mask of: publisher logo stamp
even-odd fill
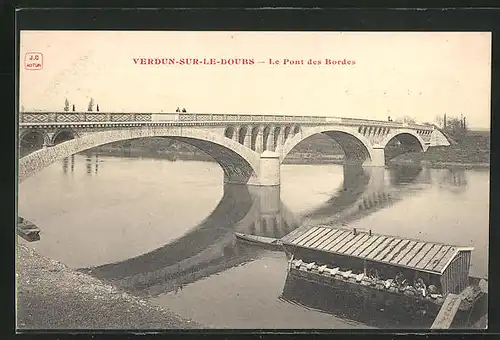
[[[29,52],[25,54],[25,56],[24,65],[26,70],[41,70],[43,67],[43,54],[39,52]]]

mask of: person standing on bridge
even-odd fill
[[[178,106],[176,110],[177,113],[181,112]]]
[[[184,113],[186,113],[187,112],[185,108],[183,108],[182,111]]]

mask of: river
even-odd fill
[[[41,228],[41,240],[28,244],[40,253],[76,268],[80,268],[180,315],[211,327],[256,329],[269,328],[349,328],[384,327],[384,322],[367,322],[373,317],[357,318],[352,306],[337,306],[336,311],[308,306],[307,300],[321,295],[313,289],[304,292],[300,303],[283,295],[287,284],[286,259],[283,253],[243,245],[234,239],[234,231],[274,237],[281,237],[304,223],[344,224],[369,229],[378,233],[474,247],[470,275],[487,277],[488,258],[489,202],[489,171],[479,170],[417,168],[413,167],[373,168],[344,167],[340,165],[282,165],[282,189],[224,186],[222,169],[216,163],[192,161],[171,161],[159,158],[135,157],[113,157],[88,153],[76,155],[52,165],[24,181],[19,188],[18,202],[20,215],[32,221]]]

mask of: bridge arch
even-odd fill
[[[406,130],[400,130],[389,135],[385,138],[381,144],[384,148],[384,153],[386,162],[398,156],[406,153],[417,152],[425,152],[428,147],[423,140],[419,134],[414,131],[405,129]],[[393,142],[397,143],[396,146]]]
[[[262,150],[265,151],[269,149],[269,140],[271,131],[271,127],[269,126],[265,126],[263,130],[263,146]],[[271,149],[270,151],[272,151]]]
[[[260,132],[260,127],[258,126],[254,126],[251,131],[251,150],[256,151],[257,149],[257,144],[258,136]]]
[[[235,134],[235,128],[231,126],[230,126],[225,129],[225,137],[231,139],[233,139]]]
[[[412,130],[408,129],[399,129],[398,131],[388,134],[381,144],[381,146],[385,148],[389,142],[395,138],[403,144],[409,144],[416,145],[420,146],[421,151],[426,151],[427,147],[425,142],[419,134]]]
[[[276,151],[279,144],[280,135],[282,132],[282,131],[281,127],[278,126],[274,128],[274,133],[273,150],[271,151]]]
[[[332,126],[304,127],[301,129],[295,126],[293,130],[294,136],[288,141],[284,145],[281,153],[280,160],[283,161],[292,149],[307,138],[320,133],[326,134],[339,143],[345,154],[346,161],[354,163],[363,163],[374,159],[373,148],[369,140],[355,130],[342,126]]]
[[[286,126],[284,129],[284,141],[286,142],[289,137],[291,132],[291,128],[293,127],[290,126]]]
[[[52,137],[50,145],[54,145],[59,144],[63,142],[71,140],[79,137],[79,136],[73,129],[65,128],[67,129],[62,129],[57,131]]]
[[[224,172],[224,183],[230,183],[245,184],[256,179],[259,169],[259,155],[235,141],[226,138],[220,134],[197,130],[193,128],[178,129],[170,127],[153,128],[143,127],[97,132],[93,132],[71,140],[65,141],[51,147],[41,149],[19,159],[19,181],[22,181],[42,169],[57,161],[72,155],[95,147],[114,142],[149,137],[166,137],[178,140],[192,145],[207,153],[220,164]]]
[[[246,137],[247,137],[247,127],[245,126],[241,126],[238,131],[238,140],[240,144],[244,145]]]
[[[18,146],[20,154],[20,158],[32,152],[42,149],[44,145],[49,145],[51,141],[49,136],[45,131],[36,129],[31,129],[23,131],[20,135],[18,142]]]

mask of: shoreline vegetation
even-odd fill
[[[451,167],[474,168],[490,168],[490,131],[470,131],[458,141],[447,147],[432,147],[426,152],[412,152],[399,155],[387,161],[389,165],[416,165],[435,168]],[[108,144],[88,151],[82,154],[97,154],[114,156],[145,157],[152,157],[163,158],[171,161],[182,160],[190,160],[214,162],[213,158],[191,145],[163,138],[149,138]],[[328,136],[321,134],[310,137],[298,145],[284,160],[283,164],[343,164],[344,155],[340,145]]]

